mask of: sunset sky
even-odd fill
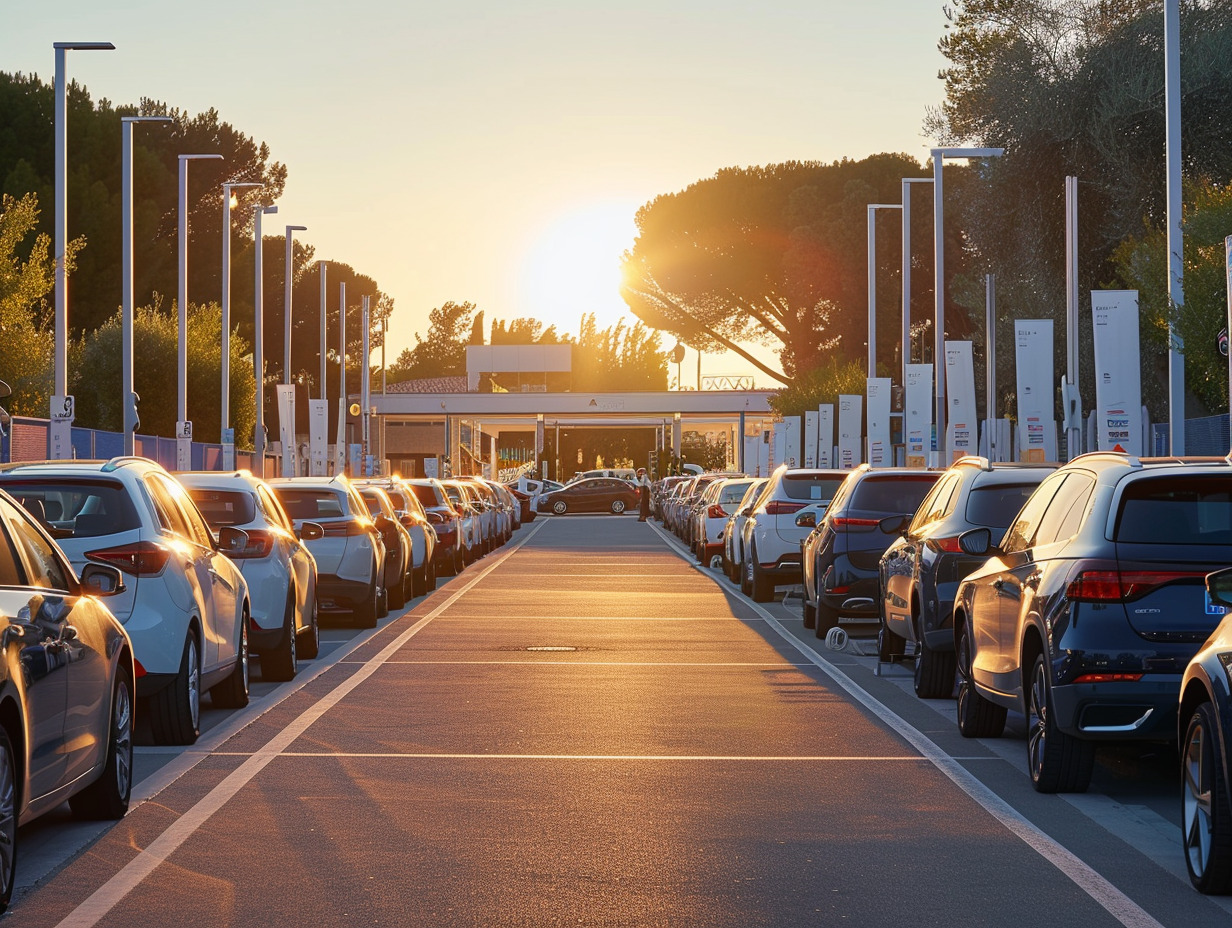
[[[397,303],[389,334],[391,358],[426,330],[428,311],[448,300],[476,302],[489,320],[531,316],[575,333],[582,312],[595,311],[602,327],[627,314],[616,290],[618,256],[633,243],[635,209],[662,193],[674,192],[727,166],[863,157],[878,151],[901,151],[923,159],[929,144],[920,128],[927,108],[941,102],[939,38],[945,29],[940,0],[760,0],[756,2],[625,0],[621,3],[469,0],[442,4],[403,0],[173,3],[157,0],[62,0],[54,4],[25,4],[7,14],[0,35],[0,70],[54,77],[54,41],[111,41],[116,52],[69,52],[69,76],[117,105],[148,96],[194,113],[215,107],[223,120],[270,146],[273,158],[288,164],[289,178],[272,233],[289,223],[309,226],[298,238],[316,247],[317,257],[344,261],[373,276]],[[702,374],[745,373],[735,359],[706,356]]]

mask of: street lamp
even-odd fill
[[[191,470],[191,454],[192,428],[187,413],[187,368],[188,254],[188,162],[195,160],[222,160],[222,154],[180,154],[178,177],[178,307],[178,390],[176,436],[177,470]]]
[[[932,178],[902,178],[902,320],[901,343],[901,382],[905,392],[907,380],[907,367],[910,362],[911,292],[911,185],[919,183],[933,184]]]
[[[283,384],[289,385],[291,381],[290,361],[291,357],[292,305],[293,253],[293,232],[307,230],[307,226],[297,225],[285,225],[285,242],[286,252],[284,290],[284,345]]]
[[[73,403],[67,392],[67,344],[68,336],[67,313],[68,295],[66,255],[68,237],[67,192],[67,96],[66,51],[71,50],[114,50],[115,46],[108,42],[58,42],[52,44],[55,52],[54,157],[55,185],[55,252],[54,283],[55,301],[53,379],[53,395],[50,402],[50,427],[49,456],[53,459],[65,459],[71,456],[71,425],[73,418]]]
[[[229,409],[230,373],[231,295],[231,215],[233,191],[242,188],[259,188],[264,186],[259,182],[235,182],[223,184],[222,298],[221,305],[221,392],[220,441],[223,447],[223,470],[234,470],[234,433],[230,426]]]
[[[1172,311],[1168,327],[1169,343],[1168,367],[1169,397],[1169,454],[1179,456],[1185,454],[1184,421],[1185,376],[1183,342],[1171,321],[1184,303],[1183,262],[1182,195],[1180,100],[1179,0],[1165,0],[1165,80],[1166,234],[1169,259],[1169,294]]]
[[[319,350],[320,382],[319,387],[321,400],[327,400],[326,378],[327,372],[327,348],[326,344],[327,336],[326,326],[327,320],[327,262],[323,260],[318,262],[320,277],[320,310],[319,329],[320,337]]]
[[[875,223],[876,211],[880,209],[902,209],[902,204],[867,204],[867,228],[868,250],[867,254],[868,298],[868,378],[876,378],[876,260],[875,255],[876,227]]]
[[[254,262],[254,345],[253,354],[255,377],[256,420],[254,438],[254,464],[259,477],[264,477],[265,434],[264,421],[264,366],[263,343],[263,258],[262,215],[267,214],[277,214],[277,205],[265,206],[257,204],[253,207],[254,217],[254,243],[255,247]]]
[[[335,456],[335,474],[345,473],[348,457],[346,442],[347,391],[346,386],[346,289],[345,280],[339,283],[339,314],[340,318],[339,343],[340,376],[339,387],[339,401]]]
[[[140,122],[169,122],[171,117],[153,116],[130,116],[121,118],[122,128],[122,381],[123,453],[127,456],[135,455],[135,433],[138,427],[137,398],[134,388],[134,283],[132,174],[133,170],[133,124]]]
[[[930,150],[933,161],[935,283],[934,287],[935,309],[934,353],[935,417],[938,450],[944,452],[946,448],[946,398],[944,325],[945,303],[943,212],[943,163],[945,159],[976,159],[998,157],[1004,154],[1004,148],[977,148],[943,147]]]

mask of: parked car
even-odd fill
[[[831,500],[850,472],[845,470],[793,469],[784,464],[774,470],[743,528],[744,557],[741,589],[756,602],[767,602],[773,599],[776,586],[801,583],[801,544],[814,524],[802,516],[810,515],[815,519],[826,512]]]
[[[180,473],[176,475],[216,535],[226,526],[243,530],[247,536],[247,546],[230,554],[248,583],[251,613],[248,646],[260,656],[262,677],[272,680],[290,680],[297,674],[299,658],[314,659],[319,651],[317,603],[317,565],[305,542],[318,539],[324,534],[320,525],[305,521],[298,533],[268,484],[246,471]]]
[[[452,506],[459,514],[459,528],[463,541],[463,559],[467,565],[484,555],[484,538],[482,518],[478,501],[475,496],[473,488],[452,479],[440,482]]]
[[[14,887],[20,827],[67,801],[77,818],[119,819],[127,812],[132,785],[135,666],[132,644],[122,625],[103,603],[125,593],[123,574],[114,566],[92,563],[83,566],[80,579],[39,521],[7,495],[0,492],[0,728],[0,913],[9,905]]]
[[[941,476],[921,503],[905,532],[891,543],[879,563],[879,596],[880,612],[879,657],[883,662],[904,654],[906,642],[914,643],[914,688],[920,698],[950,697],[955,679],[953,605],[959,581],[983,563],[984,558],[967,556],[959,549],[958,536],[971,528],[986,527],[999,539],[1038,484],[1056,469],[1052,465],[990,463],[986,458],[973,456],[960,459]]]
[[[879,562],[886,549],[907,524],[939,477],[939,472],[901,468],[876,468],[864,463],[851,471],[802,546],[803,572],[803,597],[802,616],[805,628],[813,628],[821,639],[843,622],[870,623],[880,620]],[[806,525],[812,518],[802,518],[798,521]]]
[[[695,552],[698,562],[709,566],[714,558],[722,559],[721,553],[724,546],[724,537],[729,517],[729,511],[739,504],[754,478],[740,476],[726,478],[716,482],[708,489],[695,532],[696,537]]]
[[[183,487],[156,462],[139,457],[120,457],[105,461],[58,461],[12,464],[0,468],[0,486],[39,517],[75,569],[85,573],[88,563],[109,564],[123,572],[126,587],[107,600],[133,643],[136,694],[150,723],[152,737],[160,744],[192,744],[199,736],[201,690],[208,690],[215,706],[239,708],[248,702],[248,634],[251,614],[248,587],[238,567],[226,555],[242,551],[249,541],[244,531],[224,526],[217,540]]]
[[[1232,707],[1228,659],[1232,651],[1232,568],[1209,573],[1205,580],[1209,610],[1223,609],[1223,617],[1213,634],[1188,663],[1181,684],[1177,734],[1180,748],[1182,791],[1181,826],[1182,845],[1191,882],[1201,892],[1209,894],[1232,894]]]
[[[618,515],[638,507],[638,490],[636,486],[618,478],[610,477],[582,479],[552,492],[540,496],[539,511],[560,515],[570,512],[608,512]]]
[[[367,487],[376,487],[386,495],[392,507],[392,515],[409,537],[410,558],[404,574],[402,605],[414,597],[426,595],[436,589],[436,549],[438,537],[415,493],[400,477],[379,477],[357,481],[363,496]],[[370,513],[372,510],[372,501],[368,499]],[[403,536],[404,543],[408,540]]]
[[[754,505],[767,483],[769,478],[759,477],[753,479],[739,502],[733,509],[724,530],[724,569],[729,579],[734,583],[739,584],[742,576],[744,555],[742,534],[744,525]]]
[[[436,537],[434,552],[435,573],[439,576],[450,576],[459,573],[464,568],[465,542],[461,530],[461,515],[453,506],[440,481],[434,478],[405,479],[403,483],[417,499],[428,523],[434,530]]]
[[[375,626],[380,613],[386,556],[381,532],[369,514],[366,504],[345,476],[307,477],[275,478],[269,482],[284,510],[301,532],[305,521],[321,525],[323,536],[306,542],[318,565],[318,611],[327,614],[347,614],[358,627],[370,628]]]
[[[1232,465],[1222,459],[1137,458],[1123,453],[1104,452],[1079,456],[1042,481],[996,546],[988,528],[972,529],[959,537],[963,552],[989,559],[959,585],[954,618],[959,684],[957,712],[959,729],[967,737],[999,736],[1010,708],[1027,717],[1027,767],[1034,788],[1041,792],[1083,792],[1090,781],[1097,742],[1111,740],[1169,740],[1176,737],[1180,688],[1186,667],[1221,619],[1222,608],[1208,603],[1203,575],[1232,563]]]
[[[393,505],[388,496],[381,488],[357,482],[352,482],[381,534],[385,552],[385,560],[383,582],[384,614],[391,608],[402,608],[414,594],[410,565],[414,558],[413,541],[409,532],[397,519]]]

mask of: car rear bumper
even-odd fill
[[[317,584],[318,608],[320,612],[351,611],[358,605],[365,603],[371,594],[371,584],[342,578],[328,574],[319,574]]]
[[[1171,741],[1176,737],[1178,708],[1181,674],[1152,674],[1137,682],[1095,683],[1059,685],[1052,688],[1053,709],[1058,726],[1064,731],[1086,739],[1101,740],[1148,740]]]

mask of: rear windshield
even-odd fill
[[[438,498],[436,487],[430,484],[411,484],[410,488],[422,505],[426,508],[438,507],[444,505],[445,500]]]
[[[721,490],[719,500],[720,504],[731,503],[737,503],[742,500],[752,482],[742,481],[740,482],[731,482],[724,485]]]
[[[313,521],[349,517],[348,508],[340,493],[336,493],[327,489],[302,489],[278,486],[274,490],[291,520],[308,520]]]
[[[57,538],[102,536],[140,528],[139,515],[127,490],[119,482],[104,480],[84,480],[76,478],[42,478],[36,481],[4,479],[0,484],[6,490]]]
[[[861,481],[855,488],[850,507],[854,510],[882,512],[887,514],[914,513],[941,474],[921,474],[917,475],[874,476]]]
[[[1232,474],[1206,474],[1136,479],[1127,485],[1122,496],[1114,534],[1114,541],[1129,543],[1211,545],[1232,545]]]
[[[975,488],[968,498],[965,513],[966,520],[971,523],[992,528],[1008,529],[1014,518],[1037,487],[1039,483],[990,485]]]
[[[815,476],[804,474],[798,475],[786,474],[782,482],[783,490],[788,498],[795,500],[820,501],[828,501],[833,499],[835,493],[846,477],[840,476]]]
[[[245,493],[188,487],[187,492],[212,528],[245,524],[251,522],[255,516],[255,501],[253,497]]]

